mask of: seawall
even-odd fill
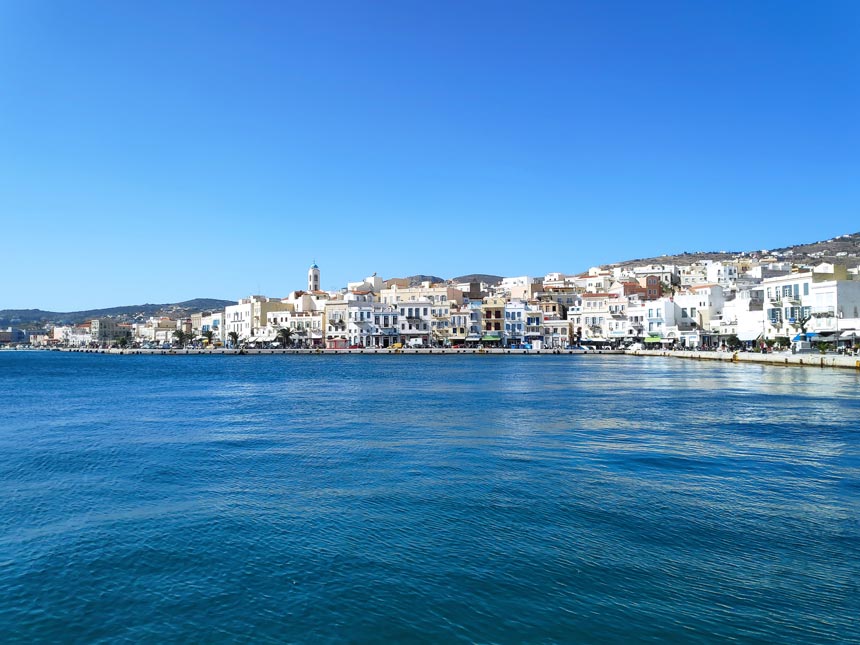
[[[744,363],[756,363],[782,366],[847,368],[860,370],[860,357],[834,354],[806,353],[801,354],[779,353],[760,354],[751,352],[685,351],[659,350],[636,350],[627,353],[639,356],[653,356],[695,360],[705,360]]]

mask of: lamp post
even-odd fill
[[[841,317],[841,313],[838,309],[838,304],[835,308],[835,349],[838,353],[839,345],[839,318]]]

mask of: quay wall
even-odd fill
[[[754,363],[781,366],[814,367],[829,367],[860,370],[860,356],[850,356],[834,354],[805,353],[801,354],[779,353],[764,354],[749,352],[679,351],[671,350],[608,350],[548,349],[534,350],[498,348],[475,349],[471,348],[397,349],[382,348],[350,349],[245,349],[239,350],[223,348],[203,349],[107,349],[57,348],[52,350],[24,350],[29,351],[57,351],[75,353],[92,353],[122,355],[217,355],[225,356],[275,354],[336,355],[366,354],[375,355],[540,355],[623,355],[743,363]]]
[[[695,360],[705,360],[742,363],[756,363],[782,366],[847,368],[860,370],[860,357],[835,354],[805,353],[800,354],[782,353],[775,353],[763,354],[751,352],[685,351],[663,350],[635,350],[626,353],[638,356],[651,356]]]
[[[496,348],[475,349],[471,348],[422,348],[418,349],[408,348],[397,349],[381,348],[349,349],[244,349],[239,350],[222,348],[206,349],[98,349],[76,348],[59,348],[55,351],[78,353],[93,353],[127,355],[254,355],[270,354],[345,355],[355,354],[402,355],[430,354],[435,355],[458,355],[462,354],[483,355],[506,355],[510,354],[531,355],[559,355],[610,354],[621,355],[626,353],[622,350],[543,349],[539,350]]]

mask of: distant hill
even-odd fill
[[[499,284],[504,277],[488,274],[479,274],[475,273],[449,279],[454,283],[477,282],[483,282],[489,284]],[[432,275],[417,274],[404,279],[409,280],[411,286],[417,286],[426,281],[433,283],[444,283],[449,281],[444,278]]]
[[[454,283],[479,282],[487,283],[491,285],[500,283],[503,279],[503,276],[499,276],[490,274],[470,274],[456,277],[451,279]]]
[[[409,281],[410,286],[419,286],[423,282],[428,281],[432,283],[436,283],[445,282],[445,279],[437,276],[429,275],[418,274],[404,278]]]
[[[223,309],[227,305],[236,304],[233,300],[198,298],[178,303],[129,305],[117,307],[70,312],[55,312],[36,309],[14,310],[0,310],[0,326],[30,326],[43,323],[74,324],[80,323],[88,319],[108,317],[121,319],[129,322],[143,320],[152,316],[169,315],[173,317],[187,316],[194,312]]]

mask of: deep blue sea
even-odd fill
[[[859,643],[860,632],[860,372],[609,356],[121,356],[6,351],[0,355],[0,634],[2,642],[168,642],[793,643]]]

